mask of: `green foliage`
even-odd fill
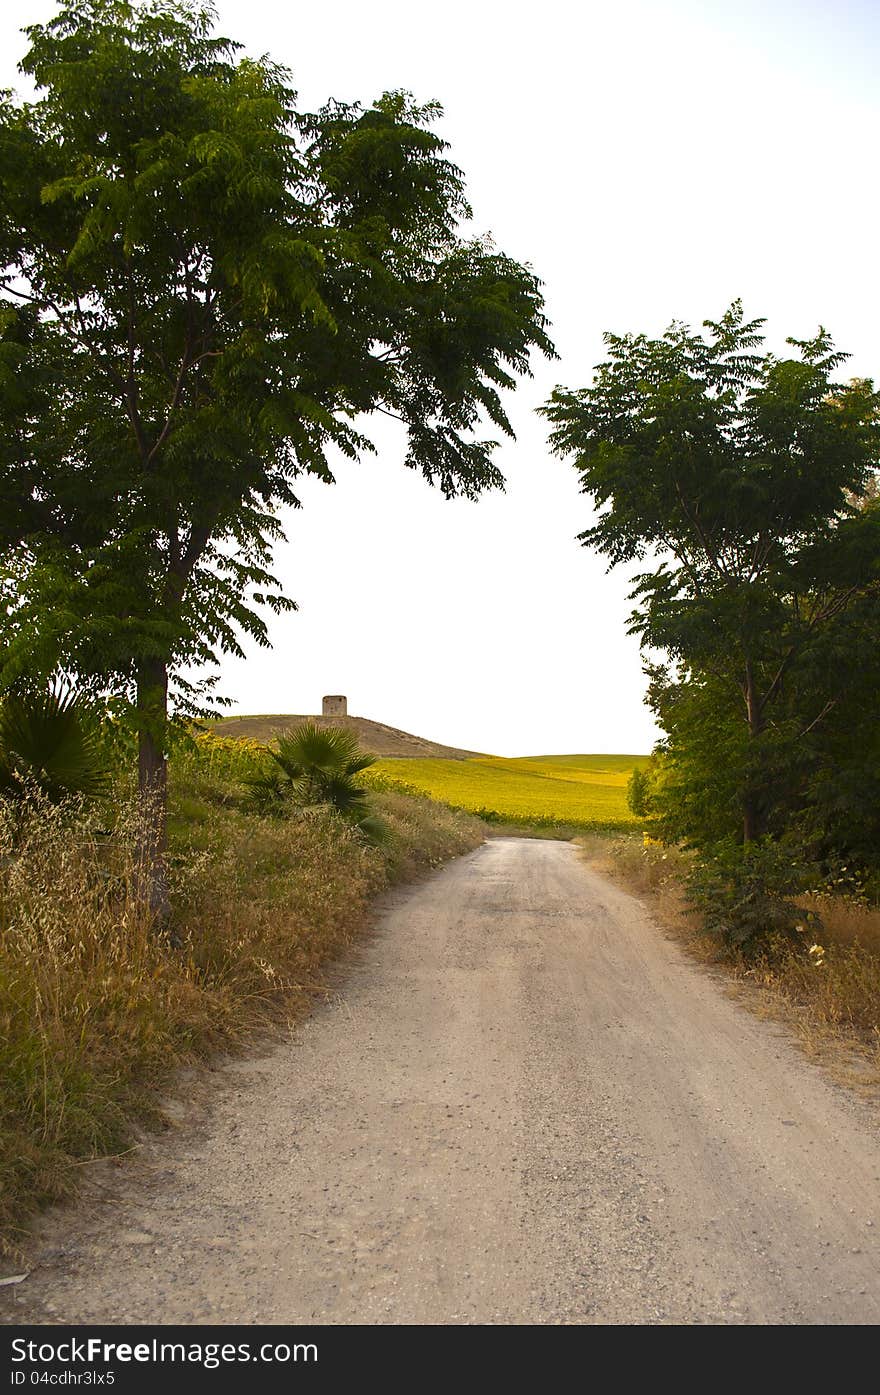
[[[835,383],[831,376],[847,356],[835,351],[824,328],[811,341],[788,340],[800,357],[784,359],[759,354],[761,319],[745,323],[740,302],[734,302],[719,322],[706,321],[707,337],[675,322],[658,341],[642,335],[604,336],[611,356],[595,370],[593,386],[575,392],[558,388],[543,411],[553,424],[553,450],[572,457],[586,490],[604,512],[581,537],[616,562],[644,559],[651,547],[662,550],[668,564],[643,578],[649,584],[636,594],[658,599],[649,617],[660,627],[682,617],[665,613],[678,594],[689,602],[695,642],[703,615],[695,600],[726,594],[725,579],[741,603],[747,597],[738,589],[770,576],[813,538],[818,542],[833,534],[836,515],[854,513],[848,495],[863,496],[878,452],[877,396],[870,382]],[[751,597],[758,621],[762,602],[773,599],[754,584]],[[700,636],[710,649],[717,647],[707,631]]]
[[[818,846],[839,836],[852,841],[877,789],[880,725],[875,698],[880,630],[880,510],[872,503],[880,451],[880,398],[869,380],[838,381],[836,375],[844,358],[823,328],[809,341],[790,340],[791,358],[761,352],[761,321],[746,322],[736,301],[718,323],[706,321],[704,335],[676,323],[660,338],[606,335],[610,358],[597,367],[591,387],[576,391],[557,389],[546,408],[555,452],[571,458],[599,514],[580,539],[602,551],[612,564],[650,562],[634,582],[632,627],[649,650],[666,654],[666,662],[649,664],[649,699],[662,729],[662,779],[652,799],[666,835],[704,846],[739,835],[746,842],[796,826]]]
[[[715,674],[693,674],[684,682],[658,667],[652,671],[649,698],[665,734],[652,775],[659,828],[667,839],[701,847],[736,834],[741,824],[743,791],[748,791],[762,828],[776,838],[795,831],[814,861],[830,866],[841,860],[868,875],[880,865],[880,726],[875,695],[880,685],[880,612],[876,596],[852,597],[847,610],[817,638],[803,664],[793,665],[784,688],[774,704],[774,716],[755,741],[743,721],[741,697]]]
[[[729,685],[711,675],[690,675],[686,681],[658,665],[651,667],[647,697],[664,735],[654,755],[653,808],[659,833],[666,841],[699,848],[739,835],[742,824],[742,781],[748,755],[749,734],[741,716],[741,703]]]
[[[283,811],[290,797],[290,782],[286,779],[283,771],[272,766],[267,770],[242,776],[241,781],[246,791],[245,806],[254,812],[266,814],[277,814]]]
[[[821,924],[816,911],[801,909],[790,899],[815,885],[816,871],[792,843],[764,839],[741,844],[731,840],[717,845],[694,862],[687,881],[689,901],[701,913],[705,929],[720,938],[727,947],[748,954],[775,948],[782,942],[795,943],[808,948]]]
[[[645,770],[637,767],[632,772],[627,784],[626,790],[627,808],[637,817],[643,818],[648,816],[650,812],[650,783],[649,778]]]
[[[462,177],[432,126],[441,109],[393,92],[366,106],[333,102],[316,112],[301,111],[284,67],[240,56],[238,44],[212,34],[214,11],[192,0],[70,0],[48,23],[30,26],[22,69],[37,85],[36,101],[0,100],[0,466],[0,691],[23,675],[67,671],[120,697],[140,738],[140,781],[159,811],[152,856],[161,862],[168,702],[183,716],[205,710],[221,653],[242,654],[242,637],[268,644],[265,612],[292,608],[270,571],[281,506],[297,506],[296,480],[309,473],[331,483],[334,453],[354,459],[374,449],[359,424],[373,412],[393,416],[407,433],[405,462],[447,495],[472,497],[503,483],[485,429],[512,433],[499,393],[527,371],[532,348],[551,355],[538,280],[530,269],[458,231],[468,210]]]
[[[74,795],[91,796],[100,794],[106,787],[109,776],[107,756],[102,744],[98,717],[88,701],[76,693],[48,690],[7,694],[0,703],[0,797],[22,799],[34,786],[48,799],[57,802]]]

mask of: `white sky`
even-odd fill
[[[532,264],[543,279],[560,361],[537,368],[508,404],[519,439],[498,452],[509,488],[476,504],[445,501],[401,466],[402,445],[391,424],[375,427],[380,457],[338,466],[336,487],[306,481],[276,567],[300,612],[271,622],[273,648],[224,665],[223,689],[243,712],[317,712],[322,693],[347,693],[351,711],[448,743],[501,753],[647,751],[653,739],[637,643],[625,634],[627,581],[574,542],[591,517],[572,469],[548,455],[545,426],[533,413],[556,383],[581,386],[602,354],[602,330],[660,332],[673,317],[697,324],[740,295],[747,314],[767,316],[769,346],[779,349],[786,334],[807,337],[821,320],[853,355],[848,372],[880,374],[877,256],[877,68],[880,57],[880,8],[871,1],[689,0],[528,4],[448,0],[441,6],[357,0],[311,5],[268,0],[219,0],[221,32],[292,67],[304,108],[333,97],[369,101],[388,88],[403,87],[445,105],[443,132],[466,175],[476,231],[491,231],[502,250]],[[55,12],[45,0],[4,0],[0,9],[0,85],[16,86],[15,62],[24,50],[17,28]]]

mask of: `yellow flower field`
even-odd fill
[[[575,755],[510,759],[488,756],[469,760],[429,759],[382,759],[375,769],[389,782],[400,781],[450,805],[495,819],[528,822],[630,827],[637,822],[626,806],[626,784],[634,767],[644,765],[648,757],[633,755]]]

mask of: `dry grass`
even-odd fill
[[[697,915],[688,906],[682,882],[688,866],[688,855],[629,835],[614,840],[598,837],[579,840],[589,861],[647,901],[663,928],[692,956],[719,969],[735,989],[737,998],[758,1015],[770,1016],[789,1025],[806,1052],[831,1067],[838,1079],[857,1085],[876,1099],[880,1082],[880,910],[835,896],[813,896],[804,899],[821,916],[823,927],[819,937],[823,953],[812,957],[796,948],[782,947],[776,955],[750,960],[724,952],[718,941],[702,932]]]
[[[177,948],[154,933],[135,894],[137,816],[123,805],[110,838],[98,833],[107,813],[37,806],[18,827],[10,809],[0,809],[0,1231],[13,1251],[29,1211],[74,1190],[82,1161],[125,1148],[134,1119],[156,1118],[161,1090],[175,1068],[221,1049],[234,1049],[253,1032],[301,1013],[322,983],[322,965],[355,937],[368,919],[371,900],[389,882],[416,874],[483,841],[479,822],[403,794],[379,794],[374,801],[392,832],[387,848],[370,847],[351,826],[332,814],[292,819],[264,819],[242,812],[209,774],[178,792],[172,825],[174,928],[183,945]]]
[[[815,895],[805,899],[805,904],[817,912],[822,921],[827,941],[841,947],[857,947],[880,955],[880,907],[866,905],[841,897]]]

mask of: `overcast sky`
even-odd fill
[[[448,0],[441,6],[354,0],[307,6],[275,0],[219,0],[220,29],[254,54],[267,53],[292,68],[304,108],[333,97],[369,101],[391,87],[444,104],[443,132],[467,178],[476,232],[490,231],[503,251],[532,264],[543,281],[560,360],[537,368],[508,403],[518,439],[498,452],[508,491],[476,503],[447,502],[402,467],[403,444],[390,425],[370,431],[381,451],[358,466],[340,462],[335,488],[306,481],[276,567],[300,612],[271,622],[273,648],[224,665],[224,689],[242,712],[316,712],[322,693],[347,693],[349,710],[438,740],[502,754],[648,751],[653,740],[637,641],[626,635],[627,580],[574,541],[591,517],[572,469],[548,455],[545,426],[533,413],[555,384],[582,386],[601,355],[603,330],[660,332],[673,317],[698,324],[741,295],[748,316],[767,316],[769,346],[780,349],[786,334],[806,338],[821,321],[853,356],[848,372],[880,377],[876,214],[880,5],[852,0],[703,0],[515,3]],[[55,12],[44,0],[6,0],[0,12],[1,84],[15,87],[20,25]]]

